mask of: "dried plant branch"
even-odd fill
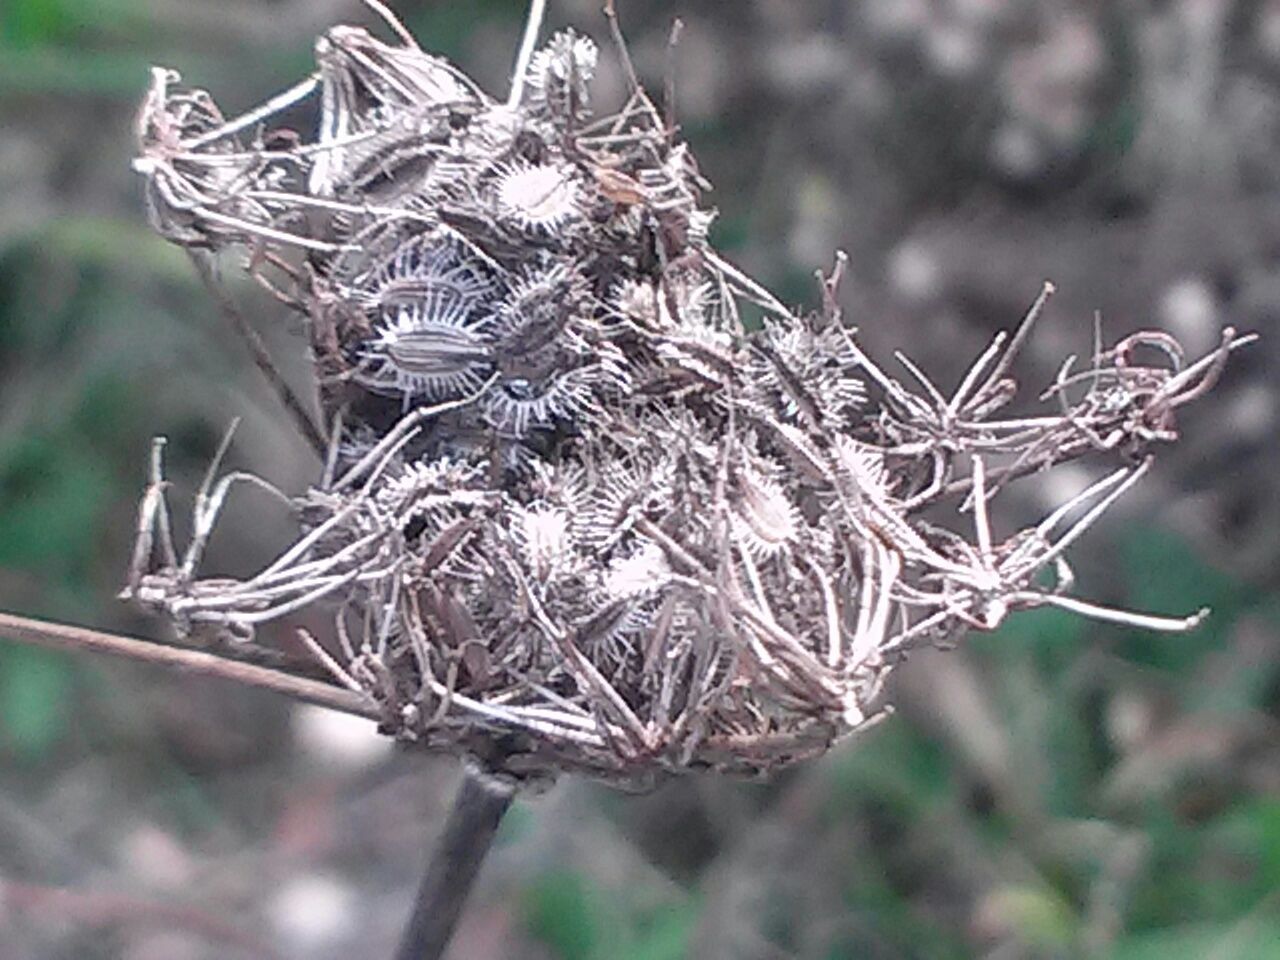
[[[0,636],[49,649],[105,654],[272,691],[299,701],[378,721],[381,715],[377,704],[367,696],[284,671],[235,660],[232,652],[216,653],[166,645],[155,641],[133,638],[77,626],[56,623],[0,612]]]
[[[191,253],[191,259],[204,285],[233,329],[249,350],[255,363],[288,412],[300,434],[314,452],[323,460],[327,449],[325,438],[313,421],[304,404],[283,376],[262,339],[214,276],[207,259],[195,253]]]
[[[623,34],[621,30],[614,0],[604,0],[603,12],[608,22],[611,36],[625,76],[628,82],[628,88],[633,98],[642,90]]]
[[[546,0],[531,0],[530,7],[512,76],[511,89],[507,103],[509,109],[517,109],[524,96],[524,90],[527,79],[529,64],[534,52],[546,11]]]

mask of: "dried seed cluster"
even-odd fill
[[[1193,624],[1110,611],[1071,598],[1063,550],[1147,469],[1146,448],[1174,437],[1173,410],[1208,386],[1238,340],[1228,331],[1217,351],[1191,364],[1164,334],[1139,334],[1108,350],[1099,343],[1083,373],[1066,366],[1045,397],[1059,405],[1046,416],[1000,418],[1015,390],[1008,373],[1044,298],[1011,338],[1000,335],[948,398],[904,358],[914,388],[898,382],[862,352],[836,306],[842,261],[821,284],[822,310],[798,315],[718,255],[706,238],[712,216],[691,152],[638,84],[620,111],[596,119],[587,98],[599,51],[593,41],[567,30],[520,64],[509,100],[496,101],[451,64],[424,52],[405,34],[390,45],[355,27],[335,27],[317,43],[318,74],[239,119],[225,120],[209,96],[159,69],[139,117],[140,159],[155,228],[187,248],[247,248],[249,271],[306,317],[331,449],[324,475],[296,502],[300,537],[266,569],[245,581],[199,578],[200,552],[234,474],[198,497],[195,540],[183,558],[152,532],[168,530],[157,456],[128,593],[188,629],[211,624],[234,639],[316,604],[333,611],[332,639],[303,638],[336,680],[379,703],[388,732],[522,775],[578,770],[622,782],[699,766],[755,774],[818,752],[874,719],[885,673],[910,649],[997,624],[1010,610],[1047,604],[1163,629]],[[1092,451],[1116,453],[1122,465],[1041,523],[1000,541],[991,531],[987,504],[1009,481]],[[304,102],[318,110],[314,141],[273,125]],[[969,515],[945,530],[920,520],[923,508],[949,502]]]

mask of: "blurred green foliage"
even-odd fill
[[[547,946],[558,960],[681,960],[689,955],[690,937],[697,923],[697,902],[691,897],[681,902],[642,906],[647,899],[641,891],[601,890],[587,877],[572,870],[559,870],[540,875],[527,885],[524,900],[525,923],[533,936]]]
[[[141,413],[133,389],[118,373],[97,364],[75,380],[66,404],[51,403],[46,417],[37,397],[12,395],[23,387],[23,377],[8,376],[9,396],[0,391],[0,400],[19,409],[37,401],[27,422],[13,430],[0,450],[0,567],[19,577],[28,588],[24,606],[33,612],[88,619],[98,615],[96,602],[99,549],[113,521],[109,509],[126,495],[128,476],[120,471],[130,424]],[[75,355],[89,318],[99,315],[107,292],[92,255],[70,258],[78,283],[55,298],[47,295],[49,252],[29,243],[18,243],[0,254],[0,342],[0,369],[16,373],[30,357]],[[0,749],[31,761],[49,755],[66,730],[75,680],[80,668],[74,658],[16,646],[0,647]],[[38,377],[26,381],[26,390],[40,390]]]
[[[34,573],[51,582],[72,589],[85,586],[96,531],[100,526],[110,479],[81,436],[59,436],[60,431],[51,436],[34,436],[19,442],[5,460],[0,478],[0,508],[7,520],[0,530],[0,564]]]
[[[68,657],[16,645],[0,647],[0,751],[9,752],[27,761],[36,760],[50,751],[64,732],[70,705],[72,665]]]
[[[525,0],[469,0],[469,3],[436,3],[416,6],[406,11],[404,19],[411,32],[432,50],[460,63],[467,52],[467,46],[479,25],[508,25],[514,33],[522,25],[527,7]]]
[[[1185,541],[1161,529],[1144,528],[1135,530],[1124,540],[1122,556],[1124,566],[1126,601],[1135,608],[1160,614],[1181,616],[1199,607],[1209,607],[1211,615],[1194,634],[1181,637],[1130,630],[1121,646],[1121,654],[1128,659],[1157,668],[1176,671],[1193,669],[1201,658],[1225,645],[1241,613],[1262,600],[1260,596],[1209,567]]]
[[[1262,915],[1243,917],[1234,923],[1214,924],[1192,924],[1143,935],[1134,935],[1118,943],[1109,960],[1229,960],[1277,960],[1280,956],[1280,920]]]
[[[75,4],[62,0],[15,0],[0,11],[0,36],[7,46],[16,49],[23,49],[71,39],[74,35],[75,17]]]
[[[149,32],[150,20],[148,5],[140,0],[8,0],[0,11],[0,93],[75,93],[97,96],[103,95],[134,96],[149,63],[141,46],[130,49],[103,47],[102,42],[113,37],[143,38]]]

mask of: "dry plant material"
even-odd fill
[[[541,10],[536,3],[508,99],[497,101],[452,64],[423,51],[397,23],[392,44],[354,26],[335,27],[317,41],[315,75],[238,119],[226,120],[208,93],[183,87],[176,73],[158,68],[138,120],[139,160],[155,229],[191,251],[244,250],[246,269],[306,319],[327,438],[329,458],[314,487],[291,499],[300,535],[271,565],[244,581],[203,576],[200,556],[230,485],[255,478],[212,474],[196,500],[193,544],[181,557],[172,543],[158,446],[127,595],[186,630],[216,631],[233,643],[307,608],[330,611],[332,636],[302,638],[339,684],[376,704],[385,732],[519,777],[577,771],[618,782],[644,782],[660,772],[707,768],[755,775],[820,752],[884,714],[877,697],[888,671],[911,649],[997,626],[1011,611],[1047,605],[1152,629],[1188,630],[1201,616],[1171,620],[1111,610],[1072,597],[1064,551],[1149,469],[1151,449],[1176,438],[1175,409],[1210,386],[1239,339],[1228,329],[1215,352],[1190,362],[1167,334],[1149,331],[1095,350],[1079,372],[1065,362],[1039,416],[1003,416],[1017,390],[1010,373],[1050,291],[1048,287],[1013,336],[999,335],[947,397],[904,356],[905,383],[863,353],[836,305],[843,257],[821,282],[818,312],[796,313],[714,251],[695,157],[619,55],[634,85],[620,113],[593,117],[588,93],[599,50],[590,39],[567,30],[534,51]],[[1115,458],[1115,470],[1034,526],[998,539],[989,520],[991,500],[1012,481],[1094,452]],[[312,140],[276,124],[307,104],[318,113]],[[958,518],[949,530],[921,519],[943,506]]]

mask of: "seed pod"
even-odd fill
[[[428,233],[401,243],[391,257],[353,281],[353,294],[386,318],[374,339],[366,344],[354,379],[371,390],[436,399],[452,397],[479,387],[490,373],[493,355],[485,330],[490,318],[488,305],[496,289],[486,267],[449,234]]]
[[[589,366],[562,371],[536,381],[519,378],[508,379],[496,385],[484,398],[487,417],[494,428],[512,430],[518,436],[524,436],[531,428],[548,427],[555,419],[569,419],[589,412],[593,406],[591,386],[600,376],[599,367]]]
[[[569,223],[585,217],[585,208],[577,171],[568,164],[545,163],[536,165],[519,161],[499,168],[493,186],[493,205],[496,218],[517,231],[533,235],[549,236],[556,233]]]
[[[532,57],[526,75],[525,106],[537,115],[563,114],[571,116],[584,111],[588,100],[588,85],[595,72],[599,51],[593,40],[568,30],[554,35],[547,45]]]
[[[557,340],[567,321],[571,309],[575,279],[568,265],[556,264],[550,268],[533,271],[511,284],[511,292],[497,309],[495,330],[496,348],[499,358],[510,372],[529,362]]]
[[[479,388],[491,371],[492,350],[476,328],[443,320],[429,319],[424,305],[401,309],[395,321],[381,331],[377,338],[369,343],[355,376],[356,381],[373,390],[403,393],[406,397],[423,396],[433,399],[455,396]]]
[[[798,511],[781,485],[748,467],[738,474],[733,504],[732,525],[735,536],[741,539],[753,554],[762,557],[772,556],[784,550],[793,543],[803,524]]]

